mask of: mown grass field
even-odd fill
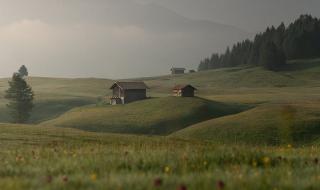
[[[320,61],[316,59],[307,61],[292,61],[289,70],[280,72],[270,72],[258,67],[231,68],[174,76],[167,76],[139,79],[145,81],[150,88],[149,97],[160,97],[123,106],[113,106],[95,105],[76,108],[52,120],[42,122],[41,125],[64,127],[70,127],[89,131],[104,132],[157,135],[171,135],[177,138],[204,140],[209,140],[215,142],[261,144],[276,145],[289,143],[294,144],[312,144],[320,134],[319,126],[320,122],[320,81]],[[169,97],[171,86],[182,83],[190,83],[199,89],[197,95],[202,98],[185,99]]]
[[[255,104],[294,101],[313,101],[319,97],[320,89],[320,70],[320,59],[309,60],[291,61],[292,65],[290,71],[278,72],[270,72],[258,67],[248,67],[220,69],[209,71],[183,75],[175,76],[170,75],[157,77],[134,79],[135,80],[144,80],[150,88],[148,95],[152,97],[166,97],[170,95],[172,87],[176,84],[181,84],[190,83],[199,89],[198,96],[214,101],[223,102]],[[105,79],[63,79],[51,78],[31,77],[27,80],[33,88],[36,94],[36,105],[30,123],[40,123],[49,119],[53,119],[75,107],[97,103],[100,99],[111,93],[109,88],[113,81]],[[8,87],[8,79],[0,79],[0,122],[11,122],[6,107],[6,100],[3,98],[5,91]]]
[[[234,145],[220,145],[208,142],[191,140],[182,140],[165,137],[153,137],[118,135],[85,132],[72,129],[28,126],[22,126],[4,124],[0,126],[0,158],[1,162],[0,173],[0,189],[7,189],[122,189],[131,189],[135,190],[154,189],[195,189],[254,189],[317,189],[320,185],[320,165],[319,160],[320,150],[318,146],[299,147],[281,146],[274,147],[262,146]]]
[[[229,68],[176,76],[166,76],[138,79],[134,80],[144,80],[150,88],[149,95],[150,99],[126,105],[110,106],[98,102],[111,92],[107,89],[113,81],[102,79],[59,79],[30,77],[28,81],[36,93],[36,106],[29,125],[0,124],[0,189],[131,189],[135,190],[152,189],[205,189],[319,189],[320,182],[320,59],[291,61],[287,71],[271,72],[258,67]],[[197,98],[178,98],[170,97],[172,85],[189,83],[198,88]],[[3,96],[9,79],[0,79],[0,122],[10,122]]]

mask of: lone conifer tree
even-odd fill
[[[20,75],[22,78],[28,76],[28,71],[25,65],[22,65],[19,70],[20,71],[18,71]]]
[[[6,92],[5,99],[6,97],[9,101],[8,105],[6,106],[10,109],[10,113],[14,123],[25,123],[30,118],[30,114],[32,110],[34,105],[33,104],[34,94],[31,88],[19,73],[14,73],[11,81],[9,81],[9,88]]]

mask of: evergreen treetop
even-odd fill
[[[9,100],[9,102],[6,106],[10,109],[10,113],[14,123],[25,123],[30,118],[30,114],[32,110],[34,105],[33,104],[34,94],[31,88],[19,73],[14,73],[12,77],[11,81],[9,81],[9,88],[6,92],[5,98]]]

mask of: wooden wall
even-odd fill
[[[125,97],[124,99],[125,103],[128,103],[136,101],[145,99],[147,98],[146,95],[146,89],[142,89],[140,90],[125,90]]]

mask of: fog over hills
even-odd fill
[[[190,11],[190,15],[186,14],[188,9],[192,9],[193,5],[191,1],[170,1],[132,0],[30,0],[26,1],[18,0],[0,0],[0,63],[2,67],[0,71],[0,77],[10,76],[21,64],[27,65],[33,75],[61,77],[88,77],[125,78],[166,74],[171,66],[175,66],[191,68],[196,68],[201,58],[208,56],[213,52],[220,52],[235,42],[252,36],[256,31],[243,29],[242,25],[236,26],[222,21],[217,17],[218,22],[213,18],[196,16]],[[200,0],[198,4],[209,5],[206,1]],[[178,8],[178,5],[185,5],[186,9]]]
[[[139,0],[146,2],[156,2],[156,3],[169,8],[182,15],[192,18],[210,20],[231,25],[253,32],[263,31],[267,26],[274,25],[279,25],[282,21],[286,23],[290,23],[302,14],[312,14],[313,16],[320,17],[320,13],[319,9],[320,5],[320,0],[196,0],[198,1],[192,0]]]

